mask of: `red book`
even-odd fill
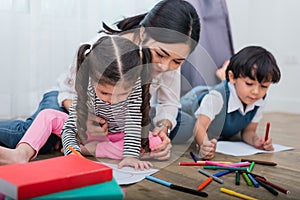
[[[113,180],[112,179],[112,169],[109,167],[95,162],[88,159],[73,155],[63,156],[42,160],[19,164],[0,166],[0,192],[9,197],[16,199],[25,199],[62,191],[95,184]]]

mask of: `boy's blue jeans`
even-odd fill
[[[67,112],[64,108],[59,106],[57,98],[58,94],[58,91],[51,91],[44,94],[38,108],[35,113],[24,121],[22,120],[6,120],[0,121],[0,144],[9,148],[15,148],[16,146],[32,123],[34,119],[35,119],[39,112],[45,109],[53,109],[57,110],[68,113]],[[60,139],[60,138],[53,134],[51,134],[51,135],[46,143],[42,148],[39,153],[43,153],[51,149]]]

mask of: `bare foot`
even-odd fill
[[[24,144],[22,143],[15,149],[11,149],[4,147],[0,146],[0,165],[14,164],[21,163],[29,162],[29,161],[35,154],[35,150],[32,149],[28,144]]]
[[[226,60],[223,64],[221,68],[217,69],[216,74],[217,77],[222,81],[226,79],[226,70],[229,63],[229,60]]]

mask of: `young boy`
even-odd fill
[[[267,150],[274,150],[271,137],[266,141],[257,135],[256,130],[259,122],[262,116],[267,91],[271,83],[276,83],[280,81],[281,74],[273,55],[264,48],[256,46],[250,46],[245,48],[233,55],[226,70],[226,80],[212,88],[209,92],[203,93],[197,96],[199,106],[195,113],[197,120],[194,129],[195,139],[200,148],[200,156],[205,159],[213,159],[218,139],[227,139],[241,132],[241,137],[243,141],[257,148]]]

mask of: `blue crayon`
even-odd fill
[[[160,184],[165,186],[169,187],[173,184],[172,183],[159,179],[152,176],[146,176],[145,178],[152,181]]]
[[[220,177],[229,173],[234,172],[231,170],[226,170],[224,171],[223,171],[213,174],[213,176],[218,177]]]
[[[259,184],[256,180],[251,174],[247,174],[249,178],[252,182],[255,187],[258,188],[259,186]]]
[[[197,162],[199,160],[195,154],[191,151],[190,154],[194,161]]]

